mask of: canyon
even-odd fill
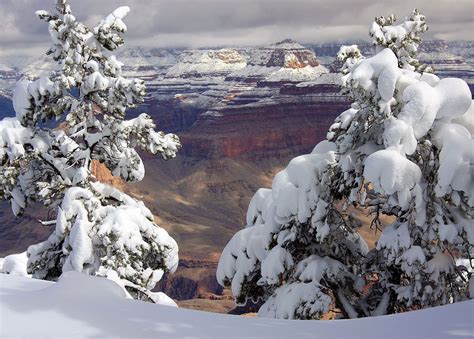
[[[165,161],[143,154],[147,174],[141,183],[127,184],[115,178],[100,164],[94,165],[94,172],[98,180],[117,186],[138,199],[143,200],[155,216],[157,223],[166,228],[180,246],[180,265],[175,275],[165,275],[159,287],[184,307],[223,312],[229,311],[235,307],[228,293],[217,284],[215,271],[221,251],[235,232],[243,227],[248,204],[254,192],[261,187],[270,187],[273,176],[295,156],[310,152],[317,143],[325,138],[327,129],[335,118],[351,104],[340,92],[340,80],[334,58],[340,44],[318,44],[305,46],[288,39],[268,46],[193,50],[136,48],[120,51],[117,58],[125,64],[125,76],[142,78],[147,84],[148,95],[143,106],[130,112],[130,117],[144,111],[152,116],[160,130],[177,133],[184,145],[177,158]],[[0,206],[0,256],[20,251],[50,235],[51,226],[40,226],[37,220],[48,220],[48,213],[33,205],[22,219],[14,219],[7,204],[3,202]],[[472,91],[474,84],[474,42],[459,42],[427,41],[423,46],[420,58],[433,66],[441,77],[455,76],[466,79]],[[16,81],[26,75],[33,77],[53,67],[47,59],[41,58],[21,68],[13,64],[0,67],[0,117],[13,114],[10,101]],[[360,230],[373,247],[377,235],[366,223]],[[370,56],[373,52],[371,44],[362,42],[361,47],[364,54]],[[363,218],[365,211],[355,211]]]

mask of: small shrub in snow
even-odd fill
[[[453,78],[441,79],[431,73],[415,59],[421,33],[427,29],[423,16],[416,10],[402,25],[394,26],[394,16],[377,18],[370,31],[378,50],[374,57],[364,58],[356,46],[343,46],[339,52],[345,90],[354,103],[351,108],[341,114],[330,128],[326,140],[318,144],[311,154],[294,158],[286,168],[275,176],[271,189],[260,189],[252,199],[247,214],[247,226],[233,237],[222,253],[216,277],[221,284],[230,287],[238,303],[245,303],[248,299],[265,301],[258,314],[262,316],[281,318],[314,319],[334,308],[340,308],[344,317],[351,318],[378,315],[444,304],[472,298],[474,242],[474,107],[470,90],[463,80]],[[348,205],[360,206],[371,212],[373,225],[378,225],[380,214],[391,216],[396,220],[383,231],[375,249],[369,251],[356,229],[362,223],[346,211]]]
[[[155,224],[153,215],[142,203],[109,186],[96,182],[91,173],[91,165],[94,160],[103,163],[113,174],[127,181],[140,181],[146,172],[136,148],[159,155],[166,159],[173,158],[181,145],[176,135],[156,132],[152,119],[144,113],[133,119],[125,120],[125,110],[143,102],[145,91],[143,80],[127,79],[122,76],[122,64],[110,52],[124,44],[122,36],[127,29],[122,20],[129,11],[129,7],[119,7],[93,28],[89,29],[74,17],[66,0],[57,0],[56,14],[38,10],[37,15],[48,23],[53,44],[48,52],[59,65],[58,69],[35,80],[23,79],[18,83],[13,100],[16,117],[0,120],[0,197],[9,200],[15,215],[20,215],[30,202],[40,202],[48,208],[57,210],[54,233],[45,241],[28,248],[28,272],[38,279],[56,280],[64,271],[76,271],[107,277],[116,281],[135,297],[153,300],[155,295],[150,292],[164,272],[176,269],[178,261],[178,249],[176,243],[167,232]],[[60,121],[55,128],[49,128],[51,121]]]

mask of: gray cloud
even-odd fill
[[[348,0],[174,0],[70,0],[76,17],[91,25],[117,7],[126,4],[133,10],[125,20],[130,30],[127,34],[128,43],[132,45],[147,45],[155,47],[166,47],[181,46],[198,47],[228,45],[250,45],[263,44],[289,37],[305,42],[345,41],[359,39],[367,39],[367,27],[376,15],[393,13],[402,18],[410,13],[414,6],[418,8],[427,16],[430,28],[426,38],[438,38],[452,40],[471,40],[474,29],[474,2],[470,0],[400,0],[396,1]],[[2,16],[0,23],[0,54],[15,53],[21,50],[31,52],[42,47],[46,49],[48,39],[47,27],[44,22],[37,19],[34,14],[35,9],[50,9],[54,7],[54,0],[1,0],[0,5]]]

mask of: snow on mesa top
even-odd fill
[[[309,65],[315,67],[319,65],[315,53],[295,41],[289,39],[278,43],[256,49],[250,54],[248,64],[251,65],[273,67],[278,67],[301,68]]]
[[[11,72],[15,72],[15,70],[8,66],[4,64],[0,63],[0,72],[11,73]]]
[[[248,51],[248,56],[247,67],[235,71],[229,75],[229,78],[234,78],[238,79],[247,78],[259,78],[259,80],[271,82],[298,82],[314,80],[320,76],[329,72],[325,67],[320,64],[314,52],[298,43],[291,40],[284,40],[282,42],[254,49]]]
[[[246,59],[237,51],[233,49],[221,49],[216,51],[210,50],[192,50],[183,52],[180,57],[178,63],[170,68],[165,77],[187,77],[199,74],[203,76],[222,76],[237,70],[244,68],[247,64]]]

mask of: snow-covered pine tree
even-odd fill
[[[395,216],[396,221],[385,229],[378,242],[375,255],[366,262],[368,271],[375,268],[379,281],[373,286],[385,292],[377,314],[390,306],[391,312],[440,305],[474,297],[472,270],[474,266],[474,143],[474,108],[471,91],[463,80],[455,78],[439,79],[430,67],[422,64],[415,58],[421,38],[419,34],[427,30],[424,16],[415,9],[403,24],[380,27],[380,31],[372,24],[371,32],[380,54],[356,65],[344,79],[351,96],[359,107],[359,113],[367,112],[383,126],[376,145],[382,149],[367,155],[365,160],[363,177],[366,182],[370,182],[378,200],[374,203],[372,198],[365,202],[378,212]],[[387,49],[383,42],[392,40]],[[378,38],[383,36],[381,46]]]
[[[463,80],[452,78],[441,80],[433,74],[417,72],[426,68],[415,59],[420,36],[426,29],[424,17],[416,10],[402,25],[394,26],[395,19],[386,20],[378,19],[370,28],[379,52],[371,58],[364,58],[356,46],[342,46],[338,56],[344,64],[342,71],[345,89],[354,102],[351,108],[341,114],[331,127],[326,140],[318,144],[311,154],[294,158],[286,168],[275,176],[271,189],[260,189],[252,199],[247,214],[247,226],[233,237],[224,250],[218,266],[217,278],[222,285],[231,287],[238,303],[260,299],[264,301],[257,315],[280,318],[314,319],[333,308],[340,308],[344,317],[352,318],[384,314],[448,303],[474,297],[474,277],[472,271],[474,248],[474,140],[474,107],[470,90]],[[378,228],[380,215],[391,216],[395,221],[383,231],[375,249],[369,251],[357,231],[360,221],[345,211],[348,205],[361,206],[371,212],[372,224]],[[407,59],[406,47],[410,52]]]
[[[115,175],[127,181],[140,181],[144,176],[144,166],[136,148],[159,155],[166,159],[173,158],[180,147],[178,136],[155,131],[152,119],[144,113],[133,119],[125,120],[126,110],[144,101],[145,89],[143,81],[138,79],[127,79],[122,76],[122,64],[110,52],[124,44],[122,36],[126,29],[123,19],[129,11],[129,7],[119,7],[91,30],[74,17],[66,0],[58,0],[55,14],[37,10],[36,15],[48,23],[53,44],[47,53],[59,64],[58,70],[34,80],[24,79],[18,83],[13,98],[16,117],[3,119],[0,123],[0,197],[10,201],[14,215],[20,215],[30,202],[40,202],[48,208],[57,210],[54,233],[45,241],[28,248],[28,272],[38,279],[56,280],[63,272],[73,270],[114,279],[135,298],[154,300],[160,296],[150,292],[164,272],[176,270],[178,260],[178,246],[166,231],[155,224],[153,215],[142,203],[111,187],[97,182],[91,172],[92,161],[100,161]]]
[[[419,44],[422,40],[421,34],[429,30],[425,18],[417,9],[414,9],[411,15],[400,25],[394,25],[396,18],[393,14],[387,17],[383,16],[376,17],[370,28],[369,33],[376,47],[376,52],[380,52],[383,48],[389,48],[397,56],[399,67],[420,72],[433,72],[432,68],[420,62],[417,58]]]

